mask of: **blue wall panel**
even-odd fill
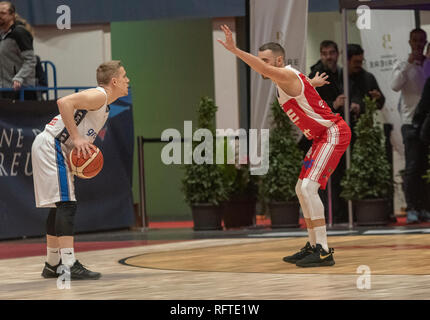
[[[19,14],[28,20],[31,25],[55,25],[58,18],[57,7],[61,5],[66,5],[70,7],[72,25],[76,24],[109,23],[115,21],[132,21],[156,19],[175,19],[198,18],[228,17],[245,16],[245,0],[152,0],[43,0],[15,0],[14,3]]]

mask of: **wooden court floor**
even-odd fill
[[[71,288],[59,290],[55,279],[46,280],[40,277],[44,261],[44,256],[0,260],[0,299],[164,299],[222,300],[227,299],[281,299],[430,299],[430,235],[412,234],[406,235],[350,236],[334,236],[329,238],[329,245],[335,248],[335,266],[322,268],[301,268],[282,262],[282,257],[295,251],[305,244],[306,238],[236,239],[219,239],[197,240],[118,249],[78,252],[77,256],[83,264],[103,274],[99,281],[71,281]],[[363,283],[363,273],[356,271],[361,266],[366,266],[368,289],[357,287],[357,283]]]

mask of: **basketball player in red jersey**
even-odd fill
[[[314,141],[305,158],[303,166],[295,189],[304,215],[307,227],[309,240],[303,248],[295,254],[283,258],[285,262],[294,263],[300,267],[308,267],[331,266],[335,264],[333,256],[334,249],[328,247],[323,204],[318,194],[318,188],[325,189],[328,179],[335,169],[341,157],[348,147],[352,135],[349,127],[340,115],[332,113],[328,105],[321,98],[314,88],[325,84],[326,77],[317,76],[312,80],[290,66],[285,66],[285,53],[283,47],[276,43],[267,43],[259,48],[258,57],[238,49],[233,39],[232,34],[227,25],[221,27],[226,37],[226,41],[218,40],[224,47],[246,63],[254,70],[261,74],[263,78],[272,80],[277,86],[277,98],[284,111],[294,124],[302,131],[306,138]]]

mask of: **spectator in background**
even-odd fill
[[[0,87],[3,88],[12,88],[16,91],[20,90],[22,86],[35,86],[35,70],[36,60],[33,49],[33,36],[27,29],[22,21],[17,21],[17,15],[13,4],[6,1],[0,1]],[[19,92],[2,92],[1,94],[2,98],[19,99]],[[34,92],[25,92],[25,99],[32,100],[37,99],[37,94]]]
[[[353,147],[356,137],[353,129],[360,115],[365,112],[365,106],[363,100],[366,95],[376,99],[379,110],[385,104],[385,98],[379,87],[375,77],[370,73],[363,69],[364,51],[359,44],[348,44],[347,50],[349,81],[349,102],[351,115],[350,118],[350,126],[352,130],[352,136],[350,146]],[[330,84],[317,88],[318,93],[327,103],[333,112],[339,114],[344,118],[344,110],[345,98],[343,84],[343,71],[337,64],[339,53],[337,45],[334,41],[326,40],[320,44],[320,59],[316,64],[311,67],[311,72],[309,77],[313,77],[318,72],[325,72],[328,76],[327,80]],[[333,215],[334,223],[347,222],[348,216],[347,202],[339,196],[342,190],[340,183],[345,173],[346,167],[346,157],[344,154],[340,161],[337,169],[331,178]],[[300,143],[301,149],[306,149],[309,147],[303,138]],[[326,193],[320,195],[325,203],[328,198]]]
[[[426,71],[426,66],[429,62],[424,53],[424,49],[427,42],[427,36],[424,30],[417,28],[410,32],[409,44],[412,49],[407,61],[401,61],[397,62],[393,69],[391,87],[395,92],[400,91],[401,93],[399,108],[402,124],[401,130],[405,149],[405,168],[403,178],[403,186],[407,207],[407,223],[413,223],[430,220],[430,213],[423,208],[427,197],[425,185],[422,177],[424,168],[423,167],[427,162],[428,147],[419,139],[419,132],[412,123],[413,117],[421,97],[426,79],[429,76]],[[426,99],[424,99],[422,105],[424,104]]]
[[[350,103],[351,116],[350,118],[351,122],[350,127],[354,127],[360,115],[365,112],[365,106],[363,100],[366,95],[376,99],[378,109],[382,109],[385,102],[385,98],[379,87],[376,79],[373,74],[363,69],[364,51],[360,45],[356,44],[348,44],[347,49],[348,71],[349,75]],[[355,140],[354,130],[351,141],[351,148],[353,148],[353,144]]]
[[[343,117],[344,115],[344,107],[345,97],[343,93],[343,86],[342,69],[337,65],[338,61],[339,53],[337,44],[333,41],[329,40],[323,40],[320,45],[320,60],[315,64],[311,68],[310,78],[313,78],[317,72],[327,74],[329,83],[324,86],[316,88],[322,99],[327,102],[333,112],[338,113]],[[345,173],[346,165],[346,158],[344,154],[339,163],[337,168],[330,178],[331,188],[331,195],[333,218],[333,223],[343,223],[348,221],[348,211],[347,202],[339,196],[342,190],[340,183]],[[300,142],[301,148],[306,152],[310,147],[309,140],[304,138]],[[320,196],[325,204],[324,208],[328,208],[327,202],[328,198],[326,190],[320,190]],[[328,214],[326,209],[326,215]]]

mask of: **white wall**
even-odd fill
[[[55,27],[35,27],[34,49],[36,54],[40,56],[41,60],[50,60],[55,64],[57,71],[57,86],[96,86],[96,69],[103,62],[111,60],[111,50],[110,25],[94,25],[88,26],[82,25],[80,26],[74,26],[69,30],[60,30]],[[59,91],[60,96],[69,94],[74,91]],[[53,87],[53,81],[50,72],[49,85]]]
[[[218,107],[218,110],[216,116],[216,127],[219,129],[233,129],[235,130],[239,128],[239,90],[238,71],[237,58],[220,44],[217,39],[225,40],[224,34],[220,28],[220,24],[227,24],[230,28],[232,30],[234,39],[236,39],[235,22],[235,18],[218,18],[213,20],[213,29],[212,33],[213,41],[214,72],[215,96],[215,102]]]

